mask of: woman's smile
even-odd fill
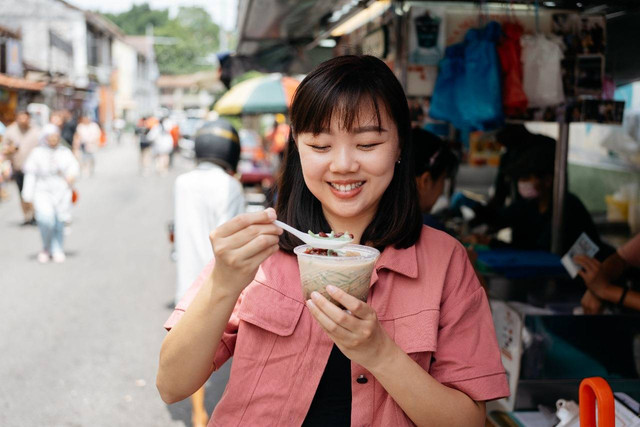
[[[329,181],[327,182],[333,194],[337,197],[343,199],[348,199],[356,196],[362,191],[362,187],[367,182],[364,180],[352,180],[348,181],[342,180],[337,180],[335,181]]]

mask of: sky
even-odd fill
[[[83,9],[103,12],[116,13],[123,12],[130,9],[133,4],[149,3],[152,9],[164,9],[169,8],[171,13],[175,14],[180,6],[201,6],[205,8],[213,18],[216,23],[222,26],[227,30],[231,30],[235,28],[236,23],[237,5],[237,0],[111,0],[107,1],[103,0],[65,0],[70,4]]]

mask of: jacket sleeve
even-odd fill
[[[245,292],[243,291],[237,301],[221,339],[214,357],[214,370],[219,369],[227,360],[233,356],[239,323],[238,312]],[[164,328],[168,331],[179,322],[182,317],[197,294],[201,287],[213,270],[214,260],[212,260],[203,270],[180,301],[170,316],[164,324]]]
[[[453,252],[449,266],[441,303],[437,346],[430,368],[430,374],[443,384],[463,392],[476,401],[485,401],[509,396],[509,391],[506,376],[502,363],[490,309],[484,289],[481,287],[464,248],[458,244]]]

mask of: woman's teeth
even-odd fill
[[[357,182],[359,183],[354,183],[346,185],[338,185],[333,183],[329,183],[333,188],[342,192],[347,192],[359,187],[363,185],[365,183],[363,182]]]

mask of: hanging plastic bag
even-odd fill
[[[525,112],[528,104],[528,100],[523,88],[523,70],[521,60],[521,38],[524,30],[520,24],[511,22],[507,22],[502,25],[503,36],[497,48],[502,70],[502,93],[504,110],[506,115],[517,115]]]
[[[496,50],[496,44],[501,34],[500,24],[494,21],[488,23],[486,27],[479,29],[470,29],[465,36],[464,63],[464,77],[460,89],[457,93],[458,106],[465,122],[475,129],[483,130],[495,127],[501,124],[503,117],[500,74],[500,67]]]
[[[463,83],[464,71],[464,43],[457,43],[446,48],[444,58],[440,61],[438,74],[435,85],[430,105],[429,114],[433,119],[446,121],[451,123],[458,128],[463,125],[462,116],[457,103],[458,98],[457,93]]]
[[[521,37],[523,73],[523,87],[529,102],[529,107],[544,107],[557,105],[564,102],[564,94],[562,81],[561,62],[563,54],[558,40],[548,38],[540,33],[535,35]]]

